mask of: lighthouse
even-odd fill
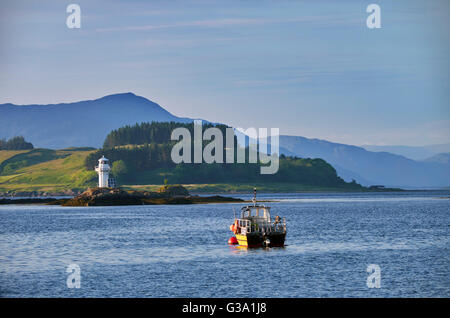
[[[111,169],[109,165],[109,160],[103,156],[98,160],[98,166],[95,167],[95,171],[98,173],[99,179],[98,187],[102,188],[104,187],[108,187],[109,185],[108,181],[109,179],[109,173]]]

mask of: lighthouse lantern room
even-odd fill
[[[103,187],[108,187],[109,185],[108,181],[109,179],[109,173],[111,169],[109,164],[109,160],[103,156],[98,160],[98,166],[95,167],[95,171],[98,173],[99,179],[98,187],[102,188]]]

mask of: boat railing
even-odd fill
[[[264,220],[260,220],[252,219],[254,220],[244,219],[238,219],[238,224],[242,234],[246,233],[259,232],[263,233],[280,232],[286,232],[286,220],[284,217],[278,221],[271,222]]]

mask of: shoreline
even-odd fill
[[[318,193],[396,193],[413,192],[422,193],[441,191],[450,191],[450,190],[446,189],[387,189],[383,190],[358,190],[340,189],[318,190],[309,190],[287,191],[280,191],[258,190],[258,193],[262,194],[267,193],[287,194]],[[82,193],[83,192],[78,192],[73,195],[69,196],[66,194],[59,192],[48,192],[42,193],[36,192],[30,193],[28,192],[24,195],[21,191],[19,195],[15,194],[0,193],[0,200],[4,200],[6,199],[10,200],[33,199],[68,199],[73,198]],[[253,191],[189,191],[193,195],[199,196],[210,195],[252,195]]]
[[[267,185],[255,184],[238,184],[234,185],[230,184],[185,184],[183,185],[192,195],[226,195],[253,194],[253,188],[257,188],[258,193],[347,193],[397,192],[405,192],[444,191],[447,189],[417,189],[411,190],[396,188],[379,188],[375,189],[365,188],[359,188],[355,189],[351,188],[317,187],[292,184],[271,184]],[[75,189],[50,191],[52,190],[13,190],[4,192],[0,192],[0,199],[21,198],[71,198],[83,193],[85,189],[79,188]],[[120,187],[127,191],[154,192],[164,185],[125,185]]]
[[[71,198],[32,198],[0,199],[0,205],[17,204],[40,204],[49,205],[72,206],[111,206],[134,205],[152,205],[175,204],[192,204],[213,203],[244,202],[244,200],[235,198],[216,195],[210,196],[201,196],[191,195],[182,185],[175,185],[167,186],[167,185],[160,188],[157,192],[141,191],[129,191],[119,188],[89,188],[81,194]]]
[[[75,198],[37,197],[33,198],[27,197],[6,198],[0,197],[0,206],[5,205],[51,205],[65,207],[78,207],[101,206],[122,206],[129,205],[127,206],[140,205],[172,205],[183,204],[187,205],[196,204],[234,203],[250,204],[254,201],[250,200],[245,200],[237,198],[233,198],[228,196],[226,197],[214,194],[210,196],[200,196],[193,194],[194,195],[159,198],[152,198],[139,202],[117,202],[113,204],[67,204],[67,202]],[[257,200],[258,203],[267,203],[280,202],[280,200],[274,199]],[[407,192],[426,192],[439,191],[437,190],[417,190],[413,191],[404,191]],[[434,199],[450,199],[450,196],[439,196]],[[390,193],[394,193],[397,191],[393,191]],[[349,193],[356,193],[354,192],[346,192]]]
[[[290,191],[286,191],[258,190],[258,193],[262,194],[267,193],[287,194],[318,193],[394,193],[415,192],[419,193],[440,192],[450,191],[449,189],[405,189],[387,188],[383,190],[361,190],[339,189],[320,190],[318,189]],[[76,192],[72,195],[68,195],[67,193],[55,192],[45,192],[41,193],[38,191],[27,192],[12,193],[0,193],[0,200],[9,199],[7,200],[38,199],[71,199],[84,192],[82,191]],[[216,195],[252,195],[254,190],[242,191],[192,191],[191,189],[190,193],[195,196]]]
[[[163,205],[186,204],[203,204],[226,203],[249,203],[252,201],[227,197],[215,196],[206,197],[192,196],[188,196],[186,197],[175,197],[163,198],[145,199],[140,201],[121,201],[113,203],[97,204],[70,204],[69,201],[73,199],[41,198],[34,198],[0,199],[0,206],[3,205],[58,205],[64,207],[74,207],[105,206],[144,205]],[[259,202],[272,202],[274,201],[261,201]]]

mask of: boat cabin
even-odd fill
[[[241,212],[241,218],[245,218],[250,219],[257,221],[265,221],[270,222],[271,220],[270,211],[270,207],[267,207],[263,205],[255,205],[253,206],[248,206],[242,207]]]
[[[237,224],[240,229],[242,234],[246,233],[255,232],[269,233],[270,232],[286,232],[286,223],[285,218],[281,218],[277,216],[272,223],[270,212],[270,208],[263,205],[254,205],[252,206],[246,206],[241,209],[241,217],[237,219]]]

